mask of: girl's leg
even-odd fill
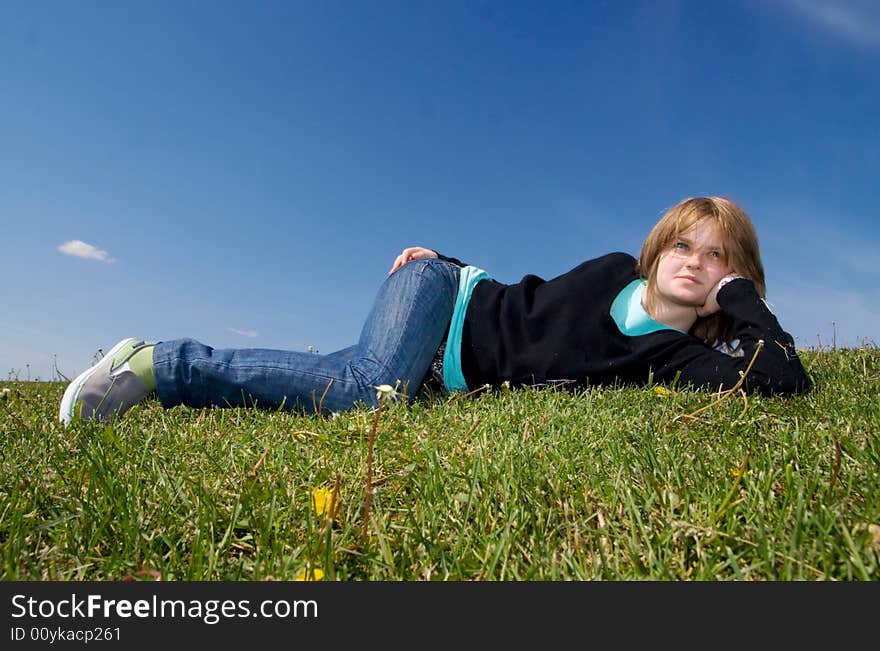
[[[215,350],[189,338],[157,343],[152,356],[158,396],[165,407],[183,404],[195,407],[212,406],[249,406],[297,408],[313,411],[320,405],[321,409],[333,411],[347,410],[357,403],[377,404],[375,386],[382,384],[397,385],[412,400],[447,330],[458,289],[459,267],[445,261],[430,259],[410,262],[388,277],[381,287],[356,345],[330,354],[322,354],[260,349],[237,349]]]

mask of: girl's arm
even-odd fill
[[[442,260],[452,263],[460,267],[468,266],[467,264],[455,258],[446,256],[437,252],[437,257]]]
[[[680,352],[682,360],[680,382],[714,388],[730,389],[737,383],[755,355],[760,340],[763,344],[744,383],[744,389],[765,394],[793,394],[806,392],[813,386],[799,358],[791,335],[784,331],[764,300],[759,296],[751,280],[742,277],[730,280],[721,286],[713,297],[722,311],[733,320],[735,333],[744,354],[737,358],[715,350],[698,349],[696,344]]]
[[[396,257],[387,275],[389,275],[408,262],[419,259],[436,258],[453,263],[461,267],[467,266],[464,263],[454,258],[448,257],[440,254],[434,250],[416,246],[417,247],[407,247]]]

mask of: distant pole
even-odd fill
[[[30,367],[29,363],[26,364],[27,372],[27,380],[29,383],[30,379]]]

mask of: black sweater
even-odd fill
[[[744,389],[769,395],[800,393],[810,390],[811,382],[798,358],[792,337],[784,331],[749,279],[736,279],[719,290],[717,300],[724,313],[732,318],[744,355],[735,357],[713,348],[693,336],[671,329],[638,336],[623,335],[610,315],[611,304],[622,289],[637,278],[635,258],[625,253],[612,253],[584,263],[549,281],[530,274],[514,285],[486,279],[476,285],[465,315],[461,353],[463,374],[470,388],[509,381],[513,386],[563,382],[574,386],[615,383],[646,384],[652,376],[655,382],[672,382],[680,372],[678,386],[691,385],[698,388],[727,389],[735,385],[751,360],[760,339],[765,343],[744,383]],[[464,266],[463,262],[440,254],[440,258]]]

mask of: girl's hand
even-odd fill
[[[403,250],[400,255],[396,257],[392,266],[388,273],[390,275],[399,268],[408,262],[419,259],[434,258],[438,258],[438,254],[433,250],[422,247],[408,247]]]
[[[719,290],[730,281],[744,276],[735,273],[731,273],[723,277],[712,289],[706,299],[704,305],[696,308],[696,313],[698,317],[705,317],[721,311],[721,308],[717,302],[717,295]]]

